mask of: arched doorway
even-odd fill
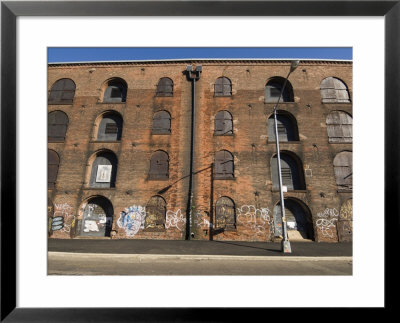
[[[311,213],[307,206],[302,202],[294,198],[287,198],[284,200],[285,208],[285,213],[287,226],[288,240],[314,240],[314,233]],[[275,231],[275,236],[282,236],[281,207],[279,202],[274,208],[273,214]]]
[[[113,207],[111,203],[107,198],[101,196],[97,196],[89,199],[86,205],[83,210],[83,215],[79,234],[82,236],[95,236],[99,237],[110,236],[112,226],[113,218]]]

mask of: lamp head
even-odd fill
[[[299,60],[293,60],[291,63],[290,72],[293,72],[298,66],[300,62]]]

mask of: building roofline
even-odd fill
[[[94,61],[60,62],[54,62],[48,63],[49,66],[64,65],[83,65],[102,64],[100,65],[110,64],[114,65],[121,64],[132,64],[155,63],[174,63],[207,62],[212,62],[216,61],[221,62],[290,62],[294,60],[299,60],[303,62],[310,62],[308,63],[316,62],[321,63],[325,62],[330,63],[352,63],[352,60],[336,59],[311,59],[289,58],[275,58],[271,59],[263,58],[184,58],[180,59],[167,59],[145,60],[129,60],[107,61]]]

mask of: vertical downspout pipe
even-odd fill
[[[191,227],[193,207],[193,179],[194,157],[194,149],[195,135],[194,131],[195,123],[195,108],[196,82],[200,77],[201,69],[201,65],[197,66],[195,71],[192,70],[192,66],[188,66],[187,69],[189,79],[192,81],[192,98],[191,121],[191,136],[190,159],[190,173],[189,182],[188,203],[186,213],[187,217],[186,218],[186,229],[185,240],[191,240]]]

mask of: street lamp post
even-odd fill
[[[286,84],[290,74],[296,69],[299,64],[300,60],[294,60],[291,64],[290,70],[287,76],[281,89],[280,95],[276,104],[274,107],[274,119],[275,133],[275,137],[277,156],[278,169],[279,185],[280,194],[281,214],[283,233],[282,248],[282,252],[287,253],[291,253],[291,247],[288,238],[285,211],[283,191],[282,182],[281,163],[280,156],[280,151],[278,131],[277,122],[277,108],[284,91]]]

